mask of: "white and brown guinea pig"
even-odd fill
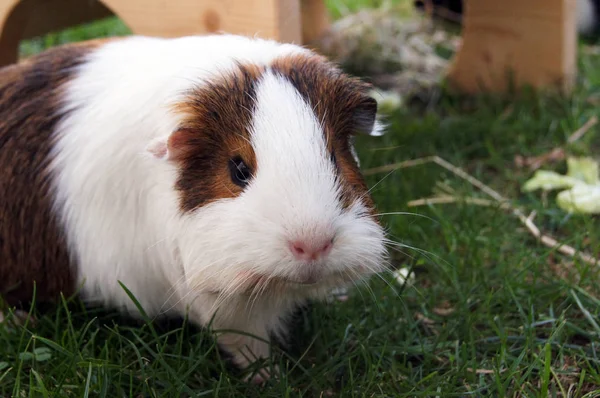
[[[136,308],[118,281],[128,287],[150,316],[187,313],[195,323],[219,329],[233,329],[259,336],[285,335],[285,318],[297,305],[382,270],[385,255],[384,230],[379,223],[352,146],[352,135],[378,133],[377,102],[368,95],[369,86],[344,74],[322,57],[299,46],[229,35],[167,39],[131,37],[56,47],[0,72],[0,292],[10,304],[30,300],[35,282],[38,302],[79,290],[84,300],[136,312]],[[242,368],[250,363],[246,356],[266,357],[270,346],[245,335],[222,334],[218,340]]]

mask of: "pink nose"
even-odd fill
[[[290,249],[292,253],[297,260],[308,261],[313,261],[325,257],[331,250],[333,243],[333,239],[328,239],[326,240],[321,240],[314,242],[308,242],[303,240],[299,240],[293,241],[289,243]]]

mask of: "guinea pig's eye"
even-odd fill
[[[232,158],[229,162],[229,166],[232,182],[239,186],[243,188],[248,185],[252,176],[252,173],[250,169],[239,156]]]

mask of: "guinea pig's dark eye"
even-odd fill
[[[252,176],[252,173],[250,169],[239,156],[232,158],[229,162],[229,166],[232,182],[239,186],[243,188],[248,185]]]

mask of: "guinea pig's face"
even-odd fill
[[[187,282],[193,288],[235,292],[260,291],[268,292],[271,285],[295,290],[332,286],[362,278],[383,268],[384,232],[376,218],[368,190],[359,171],[351,143],[352,135],[359,133],[371,133],[375,127],[376,102],[365,93],[365,85],[340,73],[321,58],[313,55],[297,55],[280,58],[267,68],[239,64],[233,72],[194,89],[174,110],[184,115],[181,127],[154,149],[177,166],[178,178],[176,184],[183,224],[177,240]]]

